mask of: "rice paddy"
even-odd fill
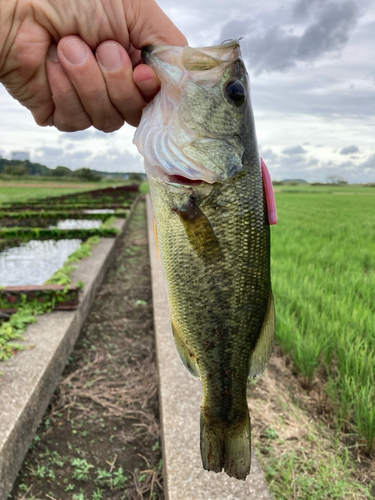
[[[285,186],[276,190],[279,224],[272,229],[272,274],[277,316],[276,336],[284,351],[291,354],[297,368],[302,376],[311,380],[323,367],[328,375],[327,390],[335,406],[341,424],[349,423],[355,426],[358,433],[358,439],[370,453],[375,450],[375,188],[354,187],[323,189],[312,186],[300,187]]]

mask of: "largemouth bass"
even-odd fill
[[[175,344],[185,366],[194,377],[200,378],[203,386],[203,400],[201,408],[201,455],[204,469],[216,472],[224,471],[230,476],[244,480],[250,471],[251,453],[250,441],[251,431],[246,392],[248,377],[259,377],[267,365],[274,343],[275,316],[270,273],[270,233],[268,213],[249,91],[248,77],[241,55],[238,41],[231,41],[219,46],[201,48],[162,46],[149,46],[142,50],[142,60],[154,69],[161,81],[161,91],[145,109],[134,140],[140,152],[144,156],[156,221],[156,235],[169,298]]]

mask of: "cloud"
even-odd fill
[[[375,175],[375,154],[373,154],[364,162],[360,164],[360,168],[361,168],[367,171],[371,171],[373,170]]]
[[[64,152],[64,148],[60,147],[43,146],[36,149],[36,154],[38,155],[49,156],[53,157],[62,155]]]
[[[302,146],[298,145],[293,147],[287,148],[282,151],[283,154],[288,155],[296,155],[306,153],[306,151]]]
[[[357,146],[353,145],[352,146],[344,147],[340,152],[341,155],[347,155],[359,152],[359,148]]]
[[[91,138],[92,134],[92,130],[90,129],[80,131],[76,132],[65,132],[60,134],[60,139],[64,141],[66,140],[75,141],[79,141],[79,140]]]
[[[60,148],[59,154],[54,154],[51,150],[59,148],[40,147],[33,156],[34,161],[36,160],[41,163],[48,165],[51,169],[59,165],[67,166],[73,170],[84,167],[97,170],[111,172],[133,172],[131,171],[144,172],[142,157],[137,153],[133,154],[126,150],[122,150],[112,147],[103,153],[96,153],[88,149],[64,149]]]
[[[358,9],[353,2],[348,1],[341,3],[336,3],[330,2],[326,4],[318,16],[316,22],[309,26],[299,40],[296,53],[297,59],[302,60],[312,60],[327,52],[340,50],[347,42],[349,38],[349,33],[355,24],[358,16]]]
[[[296,66],[297,62],[311,62],[329,53],[341,51],[348,41],[351,30],[355,27],[359,13],[359,9],[353,1],[349,0],[343,2],[318,0],[301,0],[295,3],[289,14],[289,18],[281,23],[271,18],[272,26],[263,30],[264,26],[270,26],[265,18],[262,25],[256,24],[252,18],[248,16],[239,21],[229,21],[222,26],[220,41],[227,38],[235,37],[235,33],[242,33],[250,48],[250,60],[256,74],[275,71],[282,72]]]
[[[311,11],[312,7],[314,9],[316,8],[316,4],[322,5],[324,2],[324,0],[299,0],[297,1],[296,1],[293,7],[293,16],[297,19],[303,19],[307,17]]]

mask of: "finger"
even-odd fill
[[[75,89],[83,107],[93,123],[94,127],[105,132],[111,132],[117,130],[122,126],[124,121],[121,115],[110,100],[104,78],[96,60],[91,50],[81,39],[76,36],[67,36],[60,40],[57,50],[58,56],[62,67]]]
[[[167,45],[186,46],[188,43],[186,38],[174,24],[154,0],[147,0],[138,4],[137,22],[129,26],[130,39],[135,48],[140,49],[148,45]],[[134,8],[133,2],[126,2],[125,6],[129,6],[129,8]]]
[[[134,69],[133,76],[134,81],[142,95],[145,101],[148,102],[155,96],[160,89],[160,82],[156,74],[153,69],[148,66],[144,64],[140,64]]]
[[[160,81],[157,75],[152,68],[146,65],[142,64],[141,55],[141,50],[137,50],[132,46],[128,53],[133,65],[133,79],[138,88],[142,95],[142,96],[147,103],[157,94],[160,89]]]
[[[133,79],[133,67],[131,59],[123,47],[118,43],[114,41],[106,41],[99,45],[96,51],[96,56],[102,72],[110,99],[113,104],[123,117],[127,123],[134,126],[138,125],[141,117],[142,109],[147,105]]]
[[[51,123],[59,130],[69,132],[83,130],[91,126],[92,122],[90,118],[83,107],[81,102],[73,85],[63,70],[58,58],[56,45],[52,44],[48,52],[46,62],[46,70],[49,83],[55,108],[51,116]]]

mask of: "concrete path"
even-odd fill
[[[149,243],[152,277],[154,317],[159,375],[160,393],[159,391],[163,449],[165,498],[171,500],[272,500],[263,473],[253,451],[251,473],[245,482],[230,478],[225,473],[217,474],[204,471],[202,467],[199,444],[199,418],[202,395],[201,382],[190,376],[183,366],[174,344],[167,295],[161,266],[158,258],[153,227],[153,214],[149,195],[147,203]]]

